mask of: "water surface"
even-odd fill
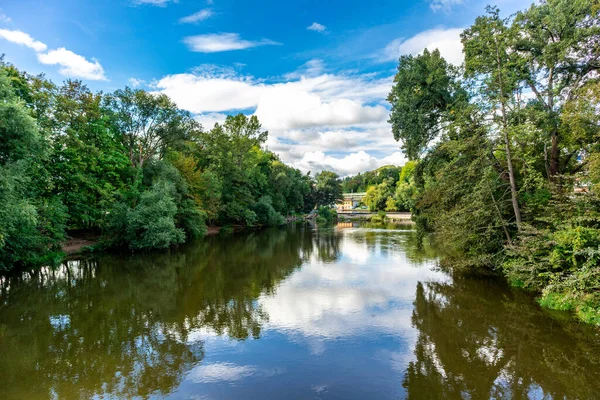
[[[66,262],[58,268],[20,274],[0,280],[0,399],[170,398],[175,399],[484,399],[488,398],[577,399],[600,398],[600,337],[597,330],[574,322],[568,315],[541,310],[529,294],[508,288],[496,279],[452,276],[437,269],[436,254],[432,245],[418,246],[416,234],[409,225],[381,227],[348,223],[332,228],[316,228],[308,225],[208,238],[169,252],[122,256],[107,255]]]

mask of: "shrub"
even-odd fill
[[[256,204],[254,205],[253,210],[256,215],[258,224],[272,226],[281,225],[285,223],[285,219],[281,214],[276,211],[272,205],[271,198],[268,196],[262,196]]]
[[[185,231],[175,226],[175,217],[177,213],[177,207],[172,196],[172,186],[166,183],[157,183],[149,190],[142,193],[138,205],[133,208],[121,203],[116,204],[110,216],[107,228],[107,232],[113,245],[125,245],[134,250],[153,248],[167,248],[173,245],[183,243],[185,239]]]
[[[332,208],[322,206],[318,208],[317,215],[317,222],[320,223],[327,224],[335,222],[337,219],[337,213]]]

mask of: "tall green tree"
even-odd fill
[[[3,68],[0,68],[0,270],[7,270],[19,265],[24,265],[44,261],[52,250],[57,250],[57,243],[64,238],[64,224],[66,216],[62,205],[54,199],[45,199],[38,197],[38,193],[31,189],[32,177],[37,169],[36,164],[45,161],[47,146],[39,133],[36,121],[32,118],[23,101],[16,96],[10,80]]]
[[[583,93],[580,89],[591,80],[596,80],[600,65],[600,15],[598,14],[597,1],[591,0],[545,0],[534,4],[528,9],[517,13],[512,24],[514,39],[511,50],[519,55],[522,66],[522,80],[535,96],[532,106],[540,114],[537,122],[544,130],[544,158],[549,177],[554,177],[558,174],[567,173],[575,166],[573,162],[577,155],[578,146],[573,146],[568,130],[561,129],[560,118],[561,110],[567,101],[572,101]],[[545,144],[550,141],[550,150]]]
[[[127,150],[131,165],[135,167],[142,167],[146,161],[153,157],[163,158],[169,147],[175,146],[190,136],[195,131],[200,129],[199,125],[193,118],[190,113],[179,109],[169,97],[163,94],[149,93],[143,90],[133,90],[127,87],[123,90],[117,90],[111,95],[107,97],[107,107],[111,109],[114,121],[119,131],[122,144]]]
[[[470,78],[474,78],[480,81],[480,93],[485,102],[496,128],[503,140],[511,194],[511,199],[516,222],[519,227],[522,221],[511,146],[511,133],[509,123],[509,104],[514,97],[519,88],[519,79],[521,75],[521,58],[511,49],[514,41],[506,19],[502,19],[499,14],[499,9],[494,7],[487,7],[487,15],[478,17],[473,25],[464,31],[461,35],[465,56],[465,75]]]
[[[315,206],[330,206],[334,204],[343,197],[341,182],[338,175],[334,172],[330,171],[322,171],[315,176]]]
[[[100,228],[105,214],[112,206],[119,191],[125,190],[132,180],[132,173],[126,151],[119,139],[117,129],[101,105],[103,97],[101,93],[93,94],[81,81],[67,81],[58,89],[54,98],[52,142],[52,148],[47,169],[52,178],[51,194],[57,196],[68,209],[70,229],[79,229]]]
[[[395,140],[402,140],[402,148],[411,160],[419,158],[427,148],[431,141],[440,136],[447,125],[453,118],[454,109],[466,100],[466,93],[455,81],[457,71],[442,58],[438,49],[431,52],[426,49],[422,54],[417,56],[405,55],[400,58],[399,64],[392,89],[388,96],[388,100],[391,105],[391,112],[389,121],[392,125],[392,130]]]

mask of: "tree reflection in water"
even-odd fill
[[[485,278],[454,276],[452,282],[430,282],[418,284],[412,320],[419,333],[414,353],[417,360],[409,363],[403,383],[410,399],[525,399],[529,398],[578,399],[597,399],[598,377],[597,372],[600,367],[600,344],[595,329],[550,317],[537,307],[532,307],[531,297],[523,292],[507,288],[502,283]]]
[[[302,260],[312,256],[314,246],[318,255],[328,259],[335,259],[334,243],[329,240],[313,239],[310,229],[276,229],[268,231],[222,238],[208,238],[172,252],[103,257],[68,262],[55,269],[45,268],[2,279],[0,289],[0,399],[19,398],[21,393],[36,393],[41,398],[88,398],[101,394],[122,398],[140,397],[146,398],[153,394],[166,395],[178,386],[185,372],[202,361],[204,355],[203,342],[189,340],[190,333],[200,328],[241,340],[260,337],[262,323],[267,317],[255,301],[261,293],[271,293],[278,283],[302,264]]]
[[[128,255],[105,255],[66,263],[55,269],[43,269],[0,278],[0,399],[51,399],[180,397],[199,395],[236,398],[248,393],[289,398],[312,397],[314,381],[321,397],[363,398],[376,392],[379,397],[406,396],[413,399],[491,398],[597,398],[600,345],[598,332],[567,320],[547,316],[523,291],[514,291],[489,278],[450,277],[431,268],[436,257],[435,247],[427,243],[419,248],[417,235],[406,227],[373,225],[361,230],[351,225],[337,228],[301,226],[204,239],[169,252]]]

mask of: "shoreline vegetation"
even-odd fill
[[[464,61],[460,66],[450,64],[435,50],[401,57],[389,100],[391,107],[390,121],[395,139],[402,142],[402,149],[414,165],[408,204],[419,229],[424,232],[435,232],[436,240],[444,254],[443,265],[458,271],[493,271],[501,273],[512,285],[538,294],[539,303],[546,308],[573,311],[581,321],[600,326],[600,4],[591,0],[544,0],[504,19],[497,7],[490,7],[461,33]]]
[[[313,176],[284,164],[277,155],[264,148],[268,135],[256,117],[242,114],[227,117],[224,123],[205,129],[189,113],[178,108],[166,95],[127,88],[110,93],[93,93],[80,81],[67,80],[60,87],[41,75],[33,77],[0,59],[0,271],[59,263],[65,253],[72,254],[81,250],[125,249],[135,251],[150,249],[165,249],[208,234],[239,229],[281,225],[303,217],[318,205],[332,205],[341,195],[341,181],[336,173],[323,171]]]

